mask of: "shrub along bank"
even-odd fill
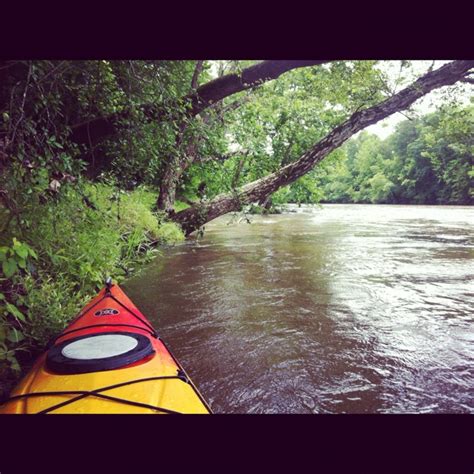
[[[131,192],[126,192],[106,184],[75,183],[75,186],[65,186],[47,206],[33,206],[21,212],[21,217],[5,225],[11,213],[0,214],[0,228],[8,230],[2,232],[0,239],[0,396],[5,396],[19,377],[51,337],[61,331],[102,285],[106,276],[110,275],[119,282],[132,273],[138,266],[159,253],[156,245],[173,243],[183,240],[183,234],[175,224],[164,220],[162,215],[152,210],[157,195],[140,187]]]

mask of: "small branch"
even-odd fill
[[[286,149],[285,154],[281,162],[280,166],[284,166],[289,163],[291,154],[291,149],[293,146],[294,142],[294,138],[292,137],[289,141],[288,145]]]
[[[32,65],[30,61],[27,79],[25,87],[23,94],[22,102],[20,110],[20,116],[17,121],[14,128],[12,133],[12,137],[10,140],[11,143],[13,143],[15,138],[16,133],[19,125],[24,116],[24,110],[28,89],[30,82],[32,71]]]
[[[38,81],[38,84],[44,82],[47,78],[53,74],[56,74],[61,68],[62,67],[66,65],[66,69],[69,69],[70,65],[69,66],[69,62],[64,60],[60,62],[57,66],[55,66]],[[56,77],[60,77],[59,73],[58,75],[57,73]],[[64,71],[60,73],[62,74]]]
[[[180,194],[177,194],[176,199],[189,205],[192,206],[196,204],[196,202],[191,200],[188,198]]]
[[[237,186],[240,179],[240,177],[246,158],[246,154],[244,154],[239,161],[236,168],[235,173],[232,180],[231,187],[234,191],[235,190]]]
[[[224,106],[220,112],[222,115],[226,113],[236,109],[247,102],[250,101],[251,97],[249,94],[244,97],[236,100]]]
[[[398,113],[399,113],[408,119],[408,120],[413,121],[416,119],[414,118],[409,116],[402,111],[398,111]]]
[[[191,87],[192,91],[196,90],[198,86],[198,80],[203,68],[203,65],[204,61],[199,59],[196,63],[195,69],[193,75],[191,83]]]
[[[248,156],[248,151],[236,151],[226,155],[221,155],[213,157],[201,158],[195,158],[194,162],[201,163],[218,162],[222,162],[232,158],[238,155],[244,156]]]
[[[5,65],[0,67],[0,71],[6,69],[10,68],[11,67],[16,64],[20,63],[22,61],[6,61],[8,64]]]

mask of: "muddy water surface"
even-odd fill
[[[207,225],[204,237],[167,249],[138,275],[123,285],[132,299],[149,318],[217,413],[474,413],[474,211],[473,207],[352,205],[296,206],[283,215],[251,216],[252,224],[225,216]]]

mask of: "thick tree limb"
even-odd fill
[[[243,70],[241,74],[228,74],[212,81],[198,88],[195,94],[189,95],[185,100],[191,104],[189,112],[189,116],[194,116],[198,114],[203,110],[213,104],[229,96],[256,86],[268,81],[276,79],[285,72],[298,68],[317,65],[329,62],[322,60],[312,61],[308,60],[304,61],[264,61]]]
[[[462,79],[468,70],[474,67],[474,60],[460,60],[449,63],[434,71],[428,72],[412,84],[383,102],[361,111],[354,113],[351,117],[335,128],[324,138],[316,144],[296,161],[281,168],[276,172],[244,186],[236,193],[220,195],[210,201],[184,210],[174,215],[173,220],[181,225],[184,231],[188,235],[206,223],[224,214],[241,209],[242,205],[265,200],[269,196],[278,189],[293,182],[311,170],[331,152],[340,146],[357,132],[385,118],[398,111],[406,109],[418,99],[433,90],[447,85],[451,85]]]

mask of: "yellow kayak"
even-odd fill
[[[189,414],[210,414],[210,408],[181,366],[157,335],[151,324],[119,287],[109,281],[106,286],[80,313],[75,319],[56,339],[46,352],[40,356],[30,371],[0,407],[0,413],[31,414],[35,413],[102,414],[108,413]]]

